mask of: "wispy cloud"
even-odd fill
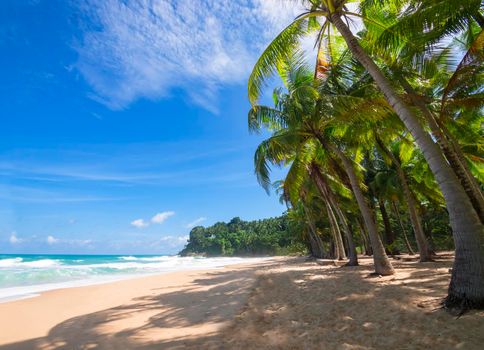
[[[106,246],[116,251],[131,251],[134,249],[142,249],[147,252],[150,252],[158,254],[162,251],[166,253],[167,252],[179,251],[186,243],[189,237],[187,235],[183,235],[169,234],[156,239],[130,240],[112,240],[105,242]]]
[[[190,229],[196,226],[206,220],[206,217],[200,217],[186,225],[185,227]]]
[[[215,169],[219,169],[230,155],[232,160],[239,154],[243,153],[248,147],[235,148],[223,142],[217,143],[184,142],[186,143],[150,143],[118,145],[109,147],[102,145],[81,145],[88,150],[84,152],[72,149],[59,150],[41,149],[23,149],[7,154],[0,155],[0,182],[2,175],[9,178],[22,179],[50,183],[82,181],[83,182],[104,182],[122,185],[126,184],[165,185],[171,186],[177,184],[191,182],[198,184],[208,179],[222,183],[224,179],[216,178],[210,173]],[[224,174],[224,177],[238,175],[234,173]],[[225,179],[229,181],[240,179]],[[210,176],[203,176],[209,172]]]
[[[170,217],[176,214],[175,213],[174,211],[164,211],[166,212],[162,212],[158,213],[151,218],[151,222],[157,224],[161,224],[165,221]]]
[[[9,238],[9,242],[13,245],[24,243],[35,244],[47,244],[50,246],[57,245],[55,246],[83,247],[91,245],[94,241],[90,239],[69,239],[59,238],[52,235],[48,235],[43,237],[36,235],[31,235],[26,238],[19,238],[14,230],[11,234]]]
[[[55,238],[56,242],[54,243],[61,243],[70,246],[75,246],[73,247],[80,246],[82,247],[90,245],[95,242],[94,241],[90,239],[59,239]]]
[[[187,235],[181,236],[172,235],[168,235],[161,238],[160,239],[150,243],[151,248],[152,247],[160,247],[177,248],[175,247],[181,248],[187,241],[189,237]]]
[[[47,244],[52,245],[59,245],[73,247],[84,247],[92,244],[94,240],[88,239],[65,239],[57,238],[51,235],[49,235],[46,239]]]
[[[14,232],[10,235],[9,240],[9,242],[12,244],[18,244],[23,242],[24,240],[17,237],[15,232]]]
[[[161,224],[167,220],[171,216],[175,215],[175,211],[165,211],[156,214],[148,221],[141,218],[139,219],[133,220],[130,224],[135,227],[138,228],[143,228],[148,227],[151,223],[156,224]]]
[[[130,224],[135,227],[138,228],[143,228],[149,226],[149,223],[145,221],[142,219],[135,219],[137,220],[133,220]]]
[[[294,18],[298,11],[293,1],[283,0],[199,0],[161,0],[153,2],[137,0],[107,0],[103,1],[85,0],[79,7],[88,20],[80,42],[75,47],[80,57],[75,66],[94,90],[93,98],[113,109],[121,109],[140,98],[156,99],[169,96],[174,87],[184,89],[190,100],[214,112],[218,111],[215,101],[220,85],[244,83],[255,60],[269,40]]]
[[[0,184],[0,198],[10,201],[17,202],[40,203],[67,203],[93,202],[112,201],[121,200],[124,198],[118,197],[111,197],[107,196],[105,197],[94,195],[87,195],[76,193],[68,193],[65,191],[56,191],[46,190],[39,188],[7,184]]]
[[[82,246],[89,245],[93,243],[93,240],[89,239],[74,239],[70,240],[65,241],[69,244],[78,246]]]
[[[58,239],[51,235],[50,235],[46,238],[46,242],[50,245],[51,245],[55,244],[59,242],[59,239]]]

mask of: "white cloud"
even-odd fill
[[[161,212],[156,214],[156,215],[151,218],[151,222],[158,224],[162,224],[165,221],[170,217],[176,214],[175,213],[174,211],[164,211],[166,212]]]
[[[188,228],[192,228],[196,226],[202,222],[206,220],[206,217],[201,217],[191,222],[184,227]]]
[[[157,99],[169,96],[171,91],[176,88],[184,89],[190,100],[214,112],[218,109],[215,102],[220,85],[244,83],[253,64],[263,49],[277,33],[293,20],[301,11],[297,2],[286,0],[159,0],[154,2],[135,0],[107,0],[103,1],[85,0],[79,7],[89,21],[83,26],[82,40],[75,46],[79,58],[75,66],[94,90],[93,98],[113,109],[121,109],[140,98]]]
[[[9,240],[10,243],[13,244],[18,244],[23,242],[23,239],[21,239],[17,237],[15,232],[13,232],[10,237]]]
[[[90,239],[86,239],[82,240],[83,239],[78,239],[76,240],[71,240],[67,241],[67,243],[72,245],[79,246],[86,246],[91,244],[94,242]]]
[[[51,235],[50,235],[46,238],[46,242],[50,245],[55,244],[59,242],[59,239],[56,238]]]
[[[161,224],[165,221],[170,217],[176,214],[175,213],[174,211],[164,211],[166,212],[162,212],[158,213],[151,218],[151,223],[157,224]],[[146,221],[145,220],[140,218],[135,220],[131,222],[131,225],[135,227],[140,228],[148,227],[150,224],[150,222]]]
[[[158,240],[151,243],[150,246],[153,247],[163,247],[176,248],[180,248],[184,246],[190,237],[186,235],[182,236],[180,236],[168,235],[163,237]]]
[[[161,238],[150,240],[145,239],[139,240],[110,240],[105,242],[105,246],[107,246],[114,250],[118,251],[127,252],[127,251],[140,253],[142,252],[154,254],[162,254],[170,252],[175,253],[179,251],[186,244],[189,237],[188,235],[179,235],[173,234],[160,237]]]
[[[143,219],[137,219],[131,222],[132,227],[133,226],[139,228],[141,228],[149,226],[149,223],[144,221]]]

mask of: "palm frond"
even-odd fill
[[[279,65],[293,57],[295,50],[298,46],[301,38],[308,33],[308,23],[307,19],[302,18],[294,21],[288,26],[272,41],[259,58],[254,66],[248,82],[248,94],[250,102],[254,105],[257,101],[265,84],[266,79],[274,75]]]
[[[249,130],[252,132],[259,132],[262,127],[264,127],[270,130],[279,130],[285,128],[286,124],[279,110],[265,106],[256,105],[249,110],[248,117]]]

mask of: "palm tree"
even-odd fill
[[[394,270],[386,254],[378,233],[376,223],[362,191],[359,178],[352,160],[331,139],[332,128],[329,122],[333,116],[330,110],[331,106],[318,98],[318,93],[314,86],[313,76],[304,65],[297,65],[291,64],[288,68],[283,77],[289,91],[277,98],[277,108],[273,109],[263,106],[257,106],[249,112],[249,124],[253,129],[265,125],[271,128],[275,126],[279,128],[272,137],[262,143],[257,150],[255,159],[257,175],[261,184],[266,185],[270,183],[267,161],[277,164],[287,162],[286,153],[297,149],[297,155],[292,158],[292,164],[288,177],[307,169],[308,154],[315,148],[314,141],[319,141],[319,146],[327,158],[326,163],[336,165],[344,173],[357,202],[371,241],[376,273],[383,275],[393,274]],[[335,96],[333,103],[338,101],[341,96]],[[323,194],[324,188],[320,187]],[[320,118],[324,114],[326,118]],[[300,176],[294,175],[296,179]]]
[[[326,199],[328,210],[328,216],[336,223],[335,211],[339,219],[340,223],[344,230],[347,242],[350,260],[347,265],[350,266],[357,266],[358,262],[356,250],[351,231],[346,218],[342,211],[337,198],[330,186],[329,186],[327,177],[322,173],[320,167],[316,162],[312,162],[310,166],[310,173],[314,178],[316,186],[321,194]],[[343,242],[338,240],[338,245],[343,248]],[[335,228],[339,230],[338,224],[334,224]],[[337,236],[341,237],[341,233]]]
[[[377,170],[373,164],[386,162],[392,164],[394,169],[388,169],[376,175],[384,175],[384,185],[388,186],[392,181],[388,180],[396,180],[394,185],[401,188],[406,201],[409,214],[419,249],[421,262],[431,261],[431,254],[422,227],[420,216],[417,211],[417,202],[410,187],[408,177],[403,169],[399,156],[390,151],[386,145],[388,143],[401,146],[398,150],[401,155],[407,157],[413,153],[414,149],[411,143],[404,134],[403,126],[390,110],[383,107],[378,110],[374,108],[376,104],[372,103],[373,108],[369,117],[367,111],[361,109],[359,105],[350,108],[345,106],[349,111],[345,115],[350,115],[350,119],[345,118],[342,122],[346,123],[351,122],[352,127],[347,129],[348,135],[347,139],[352,140],[355,145],[364,146],[368,153],[365,163],[367,170],[367,175]],[[388,222],[382,196],[387,191],[381,188],[381,184],[373,181],[373,189],[379,203],[386,234],[391,236],[391,229]],[[377,102],[367,86],[360,96],[371,102]],[[401,140],[398,144],[393,141],[397,138]],[[370,158],[379,157],[373,162]],[[385,137],[385,143],[381,138]],[[410,246],[406,244],[410,251]],[[393,173],[397,176],[392,177]]]
[[[319,23],[313,19],[319,17],[325,20],[320,29],[320,33],[326,33],[332,24],[343,38],[352,54],[368,72],[384,95],[386,99],[413,137],[430,167],[445,198],[455,241],[455,261],[448,293],[445,303],[446,307],[484,307],[484,227],[467,194],[455,174],[449,166],[440,149],[434,142],[413,112],[403,100],[394,86],[375,62],[362,47],[343,19],[350,15],[362,16],[347,10],[345,0],[310,0],[305,2],[309,5],[308,11],[302,14],[275,39],[263,53],[256,64],[249,80],[249,96],[253,105],[261,90],[265,77],[274,71],[275,67],[288,56],[297,44],[299,38],[307,33],[308,29],[314,28]],[[426,35],[428,42],[433,43],[444,35],[459,28],[459,24],[471,18],[479,10],[479,2],[469,0],[462,2],[466,5],[458,8],[464,15],[457,19],[457,25],[448,21],[443,24],[435,20],[435,26],[439,29],[432,31],[431,35]],[[346,169],[351,163],[341,151],[333,147],[331,151],[338,155]],[[405,16],[402,21],[406,24],[418,24],[419,16]],[[377,2],[365,1],[367,7]],[[348,174],[353,185],[356,180]],[[355,193],[358,202],[364,198],[358,199],[359,194]],[[364,18],[367,22],[372,19]],[[408,17],[412,21],[405,21]],[[446,4],[455,3],[446,1]]]
[[[388,213],[385,205],[385,201],[381,195],[377,195],[378,205],[381,214],[385,232],[385,241],[387,252],[387,254],[391,254],[393,256],[400,254],[400,252],[395,245],[395,236],[392,229]]]
[[[311,210],[305,202],[307,200],[305,196],[302,201],[298,202],[299,206],[304,214],[307,225],[308,231],[308,235],[310,243],[312,254],[314,257],[322,259],[326,257],[324,245],[322,240],[318,232],[316,224]]]
[[[433,137],[442,150],[452,169],[458,178],[480,218],[484,223],[484,195],[475,177],[481,175],[477,171],[473,173],[470,167],[473,163],[472,159],[466,156],[460,143],[469,141],[464,141],[466,135],[476,135],[475,130],[480,130],[472,124],[458,123],[466,129],[465,133],[460,133],[458,139],[453,135],[448,126],[452,129],[456,122],[455,118],[461,121],[470,114],[479,115],[484,101],[481,90],[482,82],[478,77],[482,76],[484,67],[481,63],[484,58],[484,32],[481,28],[475,35],[472,26],[463,34],[464,39],[457,38],[453,40],[466,52],[459,64],[452,68],[451,52],[456,44],[452,43],[445,48],[425,57],[422,61],[416,60],[414,54],[401,55],[401,53],[393,57],[385,56],[385,62],[390,68],[392,76],[397,80],[407,94],[409,103],[418,109],[429,127]],[[471,142],[482,143],[482,134]],[[418,82],[412,83],[412,78]]]
[[[410,188],[407,176],[402,168],[400,160],[390,151],[380,138],[376,135],[376,142],[379,148],[384,154],[387,157],[391,160],[396,169],[396,171],[406,202],[410,216],[411,221],[417,242],[421,262],[430,261],[432,260],[430,250],[423,230],[420,216],[417,211],[417,206],[415,197]]]

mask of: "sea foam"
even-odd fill
[[[168,256],[92,256],[87,255],[79,256],[58,256],[52,255],[34,256],[30,255],[10,256],[0,256],[0,302],[35,296],[42,292],[54,289],[74,287],[109,282],[133,277],[185,270],[192,270],[218,268],[228,265],[264,259],[265,258],[211,258]]]

